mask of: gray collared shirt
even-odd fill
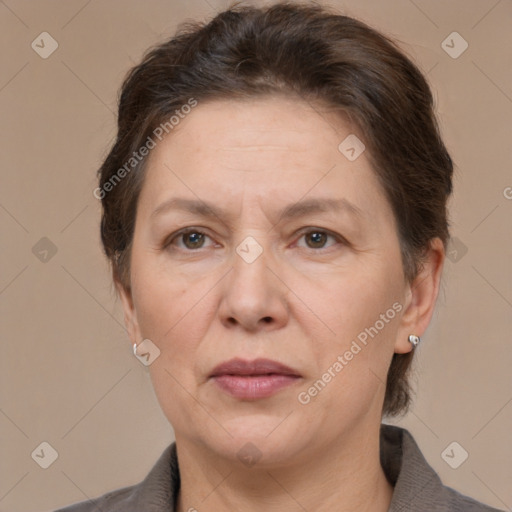
[[[389,512],[501,512],[478,502],[448,487],[444,486],[436,473],[427,463],[414,439],[408,431],[399,427],[382,424],[380,431],[380,456],[383,469],[394,490]],[[110,492],[96,499],[86,501],[61,509],[55,512],[173,512],[180,485],[180,477],[175,443],[172,443],[164,452],[144,480],[139,484]]]

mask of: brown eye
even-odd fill
[[[201,248],[204,244],[205,239],[205,235],[199,232],[193,231],[194,232],[183,233],[181,236],[184,246],[189,249],[196,249]]]
[[[304,230],[297,243],[297,246],[306,249],[315,249],[317,250],[328,249],[332,246],[341,245],[345,245],[347,244],[346,240],[342,236],[323,229],[311,228],[308,230]]]
[[[164,245],[165,249],[172,250],[177,249],[182,251],[186,251],[190,252],[195,250],[204,249],[215,246],[214,241],[205,233],[197,229],[191,229],[185,229],[174,234]]]
[[[304,235],[305,237],[306,243],[309,248],[323,248],[328,238],[327,233],[318,231],[312,231]]]

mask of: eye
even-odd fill
[[[174,234],[166,243],[165,246],[169,248],[176,247],[183,250],[187,250],[191,251],[207,247],[205,244],[207,240],[211,240],[211,238],[203,232],[197,229],[190,228]]]
[[[302,233],[302,234],[299,240],[304,240],[305,246],[299,243],[296,245],[312,249],[322,249],[334,244],[332,243],[328,245],[327,244],[329,240],[333,241],[334,243],[342,241],[341,237],[335,235],[328,232],[324,230],[318,229],[310,229],[309,231]]]

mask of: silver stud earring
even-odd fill
[[[422,340],[418,336],[411,334],[410,336],[409,334],[408,341],[414,346],[412,347],[416,347],[419,343]]]

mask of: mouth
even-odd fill
[[[236,398],[248,400],[255,400],[269,397],[303,379],[299,372],[281,363],[267,359],[258,359],[251,361],[236,358],[219,365],[213,370],[209,377],[222,391]]]

